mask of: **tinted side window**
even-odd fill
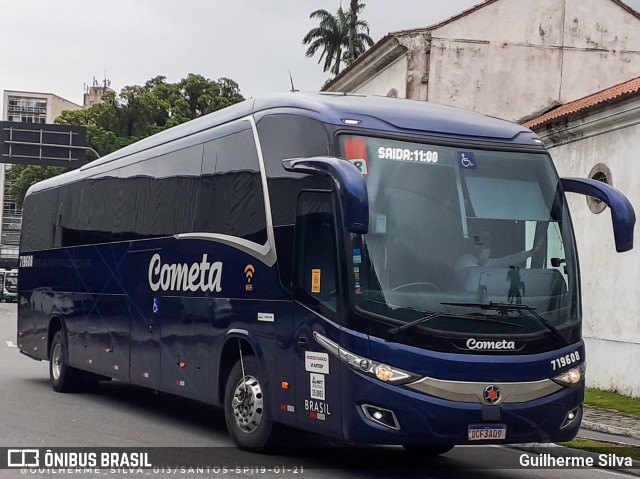
[[[323,177],[295,174],[285,171],[282,165],[282,159],[333,155],[333,148],[328,134],[323,123],[312,119],[288,114],[279,114],[262,117],[258,122],[257,126],[264,158],[267,175],[274,226],[291,225],[295,223],[297,195],[302,189],[331,188],[331,182]]]
[[[66,185],[58,190],[60,197],[54,234],[62,238],[55,246],[70,246],[94,244],[112,241],[126,241],[172,235],[193,231],[195,205],[202,163],[202,145],[198,145],[132,164],[76,183]]]
[[[54,189],[40,192],[36,194],[31,194],[25,198],[20,249],[21,252],[49,249],[53,247],[55,211],[58,203],[58,191]]]
[[[149,220],[150,214],[157,206],[157,202],[154,191],[156,161],[154,159],[140,162],[120,168],[118,174],[117,193],[117,207],[113,222],[113,239],[116,241],[137,239],[152,236],[152,228]]]
[[[305,192],[300,193],[298,204],[298,213],[296,225],[296,270],[295,293],[297,299],[312,308],[329,317],[334,317],[338,306],[337,300],[338,296],[336,231],[334,219],[334,209],[330,192]]]
[[[265,163],[273,223],[278,255],[278,267],[282,285],[288,289],[292,281],[294,230],[293,226],[296,220],[296,206],[299,192],[305,189],[332,189],[332,183],[328,178],[319,176],[295,174],[286,171],[282,166],[282,159],[332,155],[333,149],[330,136],[322,122],[291,114],[271,114],[261,118],[256,122]]]
[[[202,145],[195,145],[148,160],[121,168],[119,172],[118,193],[120,215],[116,211],[114,228],[114,240],[127,240],[168,236],[193,231],[195,203],[202,165]]]
[[[243,238],[262,245],[267,241],[264,196],[261,179],[258,156],[252,131],[248,123],[242,123],[240,132],[235,125],[235,131],[225,127],[229,134],[204,144],[204,155],[201,182],[196,202],[195,221],[195,231],[225,234]]]
[[[155,159],[156,166],[154,188],[152,193],[157,207],[151,210],[155,216],[147,218],[151,234],[159,236],[193,232],[197,197],[202,167],[203,145],[198,145],[168,154]]]

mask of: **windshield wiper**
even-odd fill
[[[447,312],[435,312],[403,325],[389,329],[387,333],[393,335],[423,323],[439,317],[447,317],[457,319],[464,319],[478,321],[483,321],[497,323],[521,328],[525,326],[518,324],[485,317],[486,316],[452,314]]]
[[[541,323],[551,332],[565,343],[569,342],[568,341],[558,328],[557,328],[535,311],[536,308],[523,304],[499,303],[490,302],[488,303],[475,303],[453,302],[443,302],[439,304],[447,306],[455,306],[471,308],[476,308],[495,311],[501,316],[508,317],[509,312],[517,312],[522,316],[524,311],[528,312]]]

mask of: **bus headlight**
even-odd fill
[[[394,373],[391,367],[385,364],[378,364],[374,369],[375,374],[377,378],[383,381],[389,381],[394,377]]]
[[[317,332],[314,332],[314,337],[318,343],[335,356],[352,368],[384,382],[400,385],[415,381],[421,376],[363,357],[355,354],[345,349]]]
[[[574,367],[560,375],[552,378],[552,380],[562,385],[566,386],[570,386],[575,385],[581,382],[584,377],[586,370],[586,365],[587,364],[583,363],[575,367]]]

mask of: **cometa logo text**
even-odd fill
[[[466,343],[468,349],[475,350],[515,350],[515,341],[508,341],[504,339],[500,341],[479,341],[473,338],[469,338]]]
[[[221,282],[223,262],[208,263],[207,254],[203,254],[202,261],[198,263],[197,262],[190,265],[186,263],[170,264],[162,264],[162,262],[160,254],[154,254],[149,264],[148,277],[149,285],[152,291],[201,291],[222,292]]]

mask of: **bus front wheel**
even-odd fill
[[[271,437],[273,425],[264,388],[264,381],[261,376],[257,362],[253,356],[244,356],[243,362],[239,361],[235,364],[230,373],[226,383],[224,403],[225,418],[228,431],[235,444],[242,449],[261,450],[267,446]],[[244,365],[244,378],[242,371]]]
[[[79,390],[83,384],[83,375],[82,371],[68,366],[66,362],[67,354],[67,345],[66,338],[62,330],[58,330],[55,334],[52,341],[50,351],[50,361],[49,365],[50,381],[53,389],[57,392],[71,392]]]

